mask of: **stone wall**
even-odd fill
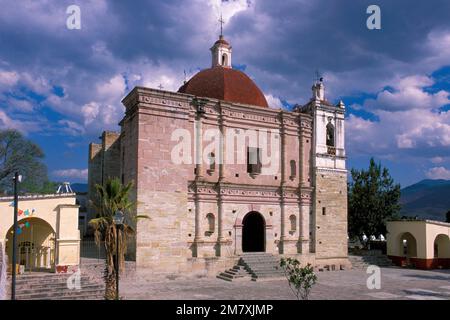
[[[110,132],[106,131],[102,133],[101,144],[91,143],[89,146],[88,171],[88,193],[87,216],[87,221],[95,217],[95,208],[89,201],[97,202],[96,193],[97,195],[95,185],[99,184],[102,185],[110,178],[120,177],[121,169],[121,153],[120,134],[115,132]]]
[[[135,127],[126,130],[137,130],[137,135],[133,135],[131,145],[135,147],[136,154],[132,155],[133,149],[125,154],[126,162],[135,161],[130,157],[136,157],[136,194],[137,204],[136,215],[146,215],[150,218],[140,220],[137,225],[137,240],[136,264],[138,268],[150,270],[154,273],[178,273],[186,271],[187,258],[192,255],[189,251],[186,228],[187,224],[187,184],[188,166],[173,163],[171,153],[174,143],[171,139],[171,135],[174,130],[182,128],[188,129],[187,113],[186,112],[187,105],[185,101],[176,114],[171,107],[143,103],[132,113],[135,118],[134,123]]]
[[[315,180],[315,185],[316,189],[314,202],[315,206],[314,214],[315,220],[315,249],[316,259],[327,258],[343,258],[347,257],[347,176],[345,172],[329,170],[317,170]]]
[[[102,164],[102,183],[104,184],[108,179],[113,178],[120,177],[120,166],[121,162],[120,147],[120,134],[116,132],[105,131],[102,135],[102,149],[103,153]]]
[[[87,214],[87,222],[94,217],[94,207],[90,201],[96,202],[96,193],[95,184],[101,184],[102,178],[102,172],[101,168],[102,164],[102,144],[91,143],[89,146],[88,169],[88,191]]]

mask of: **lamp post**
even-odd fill
[[[12,273],[11,296],[11,300],[15,300],[16,282],[16,269],[17,259],[16,254],[17,256],[16,250],[17,242],[18,212],[18,183],[22,181],[22,176],[17,172],[15,172],[13,180],[14,180],[14,215],[13,232],[12,255]]]
[[[119,264],[119,252],[120,254],[119,245],[119,229],[123,224],[124,218],[124,214],[121,210],[117,210],[113,218],[113,223],[115,224],[116,228],[116,257],[115,261],[116,267],[115,274],[116,272],[116,300],[119,300],[119,273],[120,269]]]

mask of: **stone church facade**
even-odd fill
[[[196,74],[176,92],[140,87],[134,88],[122,101],[126,108],[125,116],[120,123],[121,133],[103,132],[101,144],[91,144],[89,150],[89,198],[95,198],[95,184],[105,182],[108,177],[120,177],[124,183],[134,181],[132,200],[138,204],[133,214],[150,216],[137,222],[136,253],[136,268],[156,273],[202,273],[215,274],[233,265],[244,252],[262,251],[279,256],[295,256],[303,263],[309,262],[316,266],[329,266],[337,269],[349,266],[347,255],[347,175],[345,163],[344,130],[345,104],[332,105],[325,98],[323,81],[319,80],[312,86],[313,96],[306,105],[298,105],[291,111],[270,108],[262,92],[246,74],[231,67],[232,47],[222,36],[212,47],[212,67]],[[218,132],[214,139],[207,136],[212,132]],[[241,152],[241,161],[236,160]]]

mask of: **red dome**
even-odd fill
[[[261,91],[251,79],[243,72],[230,68],[226,68],[219,66],[203,70],[194,76],[178,90],[178,92],[190,94],[201,97],[207,97],[232,102],[263,107],[268,107],[265,97]]]

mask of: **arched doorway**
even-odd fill
[[[17,264],[24,266],[25,271],[38,271],[53,270],[55,261],[55,245],[56,237],[53,228],[44,220],[37,218],[28,218],[18,221],[17,238]],[[13,226],[8,231],[6,239],[6,251],[8,255],[8,261],[12,261]]]
[[[409,258],[413,257],[417,257],[417,243],[415,238],[411,233],[407,232],[402,234],[401,233],[399,243],[401,256],[403,256]]]
[[[434,245],[434,258],[450,258],[450,240],[448,236],[444,234],[440,234],[435,238]]]
[[[243,224],[242,239],[242,248],[243,252],[265,252],[265,221],[263,216],[259,212],[253,211],[247,214],[244,218],[242,224]]]

